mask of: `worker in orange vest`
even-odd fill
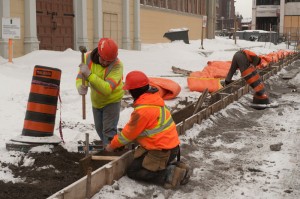
[[[261,79],[261,78],[256,69],[256,65],[257,67],[261,62],[261,58],[254,53],[254,52],[247,50],[241,50],[237,52],[236,52],[233,57],[231,66],[227,75],[225,79],[225,85],[229,85],[232,81],[233,74],[237,71],[235,70],[240,69],[241,74],[248,84],[252,87],[255,92],[253,98],[253,103],[256,104],[270,104],[269,98],[267,94],[266,93],[264,84]]]
[[[190,170],[188,165],[180,161],[180,143],[176,126],[169,111],[159,93],[157,88],[150,87],[148,78],[142,71],[133,71],[127,74],[123,89],[128,90],[134,100],[133,106],[134,110],[129,121],[122,130],[122,131],[115,135],[110,144],[106,146],[106,151],[112,151],[133,141],[136,141],[139,145],[134,152],[134,159],[132,163],[128,168],[127,173],[128,177],[134,179],[162,185],[166,188],[174,188],[187,183],[190,175]]]

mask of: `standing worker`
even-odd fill
[[[253,98],[253,104],[270,104],[269,98],[267,94],[266,95],[265,87],[262,81],[260,76],[257,71],[256,68],[261,62],[261,58],[254,53],[254,52],[247,50],[240,50],[234,54],[230,68],[226,78],[225,79],[225,85],[229,85],[232,81],[233,74],[237,71],[235,70],[240,69],[241,74],[248,84],[253,88],[255,92]]]
[[[133,106],[134,110],[129,121],[122,130],[122,131],[117,134],[106,148],[107,151],[112,151],[129,143],[135,140],[139,145],[134,154],[134,159],[127,171],[128,178],[129,177],[136,180],[140,180],[164,186],[166,188],[175,188],[179,185],[187,184],[189,177],[189,168],[187,165],[180,161],[180,153],[178,133],[170,112],[165,105],[164,101],[160,96],[157,88],[150,87],[148,78],[142,71],[131,71],[126,77],[124,89],[129,91],[134,100]]]
[[[118,45],[111,39],[107,38],[103,38],[99,40],[97,48],[90,52],[86,53],[84,63],[79,65],[80,69],[76,79],[76,85],[79,95],[86,95],[89,87],[91,88],[91,97],[95,127],[97,132],[101,139],[104,147],[105,147],[117,132],[117,125],[119,120],[121,101],[124,94],[122,78],[123,76],[123,64],[118,58]],[[82,86],[82,76],[84,76],[86,80],[86,84]]]

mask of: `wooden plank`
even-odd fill
[[[189,74],[193,72],[188,70],[183,69],[173,66],[172,65],[172,69],[173,73],[177,74],[181,74],[187,76],[191,75]]]
[[[91,159],[94,160],[101,160],[104,161],[102,160],[108,161],[112,161],[117,159],[121,156],[92,156]]]
[[[198,100],[195,107],[193,114],[197,113],[197,111],[198,113],[208,93],[208,89],[205,89],[204,91],[198,99]]]
[[[213,114],[221,110],[222,108],[222,102],[220,99],[219,101],[213,104],[212,104],[211,108],[212,106],[212,110],[211,114]]]
[[[121,178],[125,173],[128,166],[129,166],[133,159],[133,151],[128,151],[117,159],[101,167],[92,173],[91,180],[91,190],[90,195],[94,195],[99,192],[100,189],[105,185],[111,185],[115,179],[116,180],[117,180]],[[48,198],[49,199],[80,199],[85,198],[86,194],[86,185],[87,177],[85,176],[72,184],[59,191],[53,195]]]

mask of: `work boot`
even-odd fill
[[[176,167],[178,167],[182,169],[185,169],[186,171],[185,175],[181,182],[180,181],[180,185],[184,185],[187,184],[190,178],[191,174],[191,169],[189,165],[181,161],[179,161],[175,163]]]
[[[186,173],[186,169],[183,169],[178,167],[174,165],[169,165],[167,169],[167,176],[166,181],[164,185],[164,188],[169,189],[176,188],[180,185],[182,180],[183,180],[187,172]]]

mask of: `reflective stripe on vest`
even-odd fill
[[[133,140],[130,140],[124,136],[123,132],[122,131],[118,133],[118,141],[123,145],[125,145],[131,142]]]
[[[118,59],[117,59],[111,63],[110,64],[109,66],[105,68],[104,75],[104,79],[105,81],[108,75],[112,70],[112,67],[113,69],[115,63],[118,63]],[[91,52],[86,54],[86,62],[85,62],[88,66],[90,70],[91,70],[93,62],[92,63],[91,56]],[[115,82],[110,79],[108,79],[107,82],[109,83],[112,90],[116,88],[121,82],[121,78],[120,81],[116,83],[117,82]],[[90,85],[97,93],[102,95],[102,93],[94,87],[91,85]],[[81,74],[76,77],[78,78],[82,78],[82,75]]]
[[[110,64],[107,68],[106,66],[104,77],[104,79],[105,79],[111,71],[113,67],[117,60],[117,59],[111,63]],[[93,63],[91,59],[91,53],[88,53],[86,56],[86,63],[88,66],[90,70],[91,68]]]
[[[142,132],[138,137],[139,138],[146,137],[150,137],[162,132],[170,127],[170,126],[173,122],[173,120],[171,116],[166,120],[166,108],[168,111],[168,108],[164,106],[164,107],[155,106],[149,105],[140,105],[135,108],[135,110],[142,108],[154,107],[159,108],[160,108],[160,118],[156,127],[152,129],[147,129]],[[123,133],[121,132],[119,133],[118,134],[118,141],[123,145],[125,145],[132,141],[125,137]]]
[[[173,120],[171,116],[167,119],[166,118],[166,109],[168,110],[165,106],[164,107],[160,107],[160,115],[159,119],[158,124],[155,128],[151,129],[146,129],[137,137],[151,137],[157,134],[162,132],[168,128],[170,127],[170,126],[173,122]],[[157,107],[159,106],[143,105],[139,105],[141,106],[138,106],[134,109],[138,109],[146,107]]]

